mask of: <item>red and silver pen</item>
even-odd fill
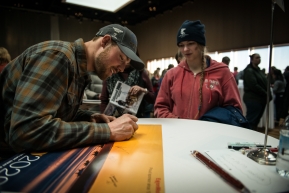
[[[224,170],[219,166],[212,161],[210,160],[199,152],[197,151],[193,151],[192,154],[195,157],[200,161],[219,175],[225,180],[232,186],[238,190],[239,191],[243,193],[250,193],[249,189],[246,188],[240,181],[236,179]]]

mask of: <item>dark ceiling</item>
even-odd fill
[[[173,9],[174,7],[181,6],[190,0],[136,0],[121,9],[115,13],[105,11],[71,4],[63,3],[62,0],[5,0],[7,1],[2,0],[0,3],[0,8],[5,9],[17,9],[25,11],[41,12],[42,13],[62,15],[66,17],[78,19],[81,23],[82,20],[93,20],[105,22],[117,23],[121,23],[124,25],[134,25],[141,22]],[[193,3],[193,0],[189,1]]]

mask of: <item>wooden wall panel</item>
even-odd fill
[[[222,51],[258,46],[269,45],[270,38],[271,0],[224,0],[220,1],[214,0],[195,0],[194,3],[189,3],[175,9],[155,18],[139,24],[133,27],[133,30],[137,35],[139,43],[139,51],[142,58],[145,61],[152,59],[174,56],[177,50],[176,41],[176,34],[183,21],[187,19],[192,20],[200,20],[205,24],[206,28],[207,47],[209,51]],[[275,38],[274,43],[278,44],[283,43],[289,43],[289,10],[285,13],[276,5],[275,14]],[[288,7],[289,0],[285,1],[286,8]]]
[[[0,17],[3,18],[2,21],[4,20],[4,25],[1,25],[1,30],[0,46],[5,48],[10,52],[11,58],[15,58],[20,54],[27,48],[30,46],[40,42],[45,41],[50,39],[50,16],[46,14],[41,14],[21,11],[15,10],[5,10],[0,12]]]
[[[135,26],[129,26],[130,29],[135,32],[138,38],[138,45],[141,58],[145,61],[152,59],[174,56],[177,51],[176,40],[176,33],[183,21],[187,19],[192,20],[201,20],[206,26],[206,30],[207,46],[210,51],[223,51],[244,48],[254,46],[269,45],[270,35],[271,0],[224,0],[220,1],[214,0],[195,0],[194,3],[188,3],[149,20],[141,23]],[[39,42],[51,39],[51,37],[57,37],[57,34],[51,34],[51,29],[56,29],[57,26],[51,26],[51,21],[55,21],[55,18],[51,20],[52,15],[46,14],[41,14],[16,10],[5,10],[0,12],[0,17],[3,18],[0,33],[0,46],[6,47],[13,58],[20,54],[23,50],[32,45]],[[83,21],[81,25],[77,20],[72,18],[68,20],[62,16],[58,16],[58,30],[60,40],[71,41],[81,38],[88,42],[96,33],[98,29],[108,24],[89,21]],[[287,11],[285,14],[277,5],[275,11],[275,35],[274,44],[289,43],[289,5],[289,0],[285,0]],[[53,33],[57,33],[57,30],[53,30]]]

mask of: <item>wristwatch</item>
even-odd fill
[[[149,92],[148,91],[147,88],[144,88],[144,92],[145,94]]]

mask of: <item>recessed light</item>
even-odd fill
[[[62,2],[68,3],[75,4],[87,7],[103,10],[112,12],[116,12],[125,6],[135,0],[92,0],[80,0],[82,1],[76,0],[62,0]]]

